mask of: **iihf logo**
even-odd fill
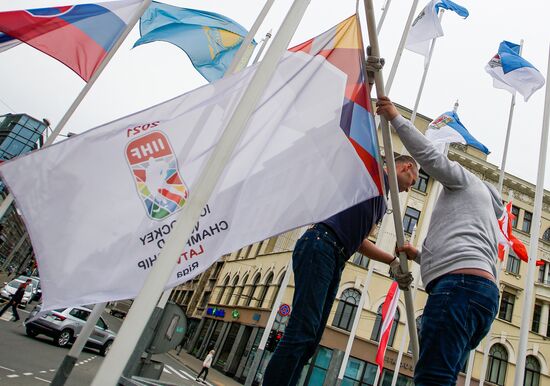
[[[161,220],[181,209],[188,198],[188,190],[178,170],[176,158],[166,136],[162,133],[157,131],[138,138],[129,143],[126,148],[126,157],[134,178],[138,194],[144,204],[147,215],[153,220]]]

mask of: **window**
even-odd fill
[[[73,308],[69,313],[72,316],[76,318],[81,320],[86,321],[88,317],[90,314],[91,313],[80,309]]]
[[[511,212],[513,216],[512,223],[513,228],[515,228],[517,229],[519,215],[520,209],[517,207],[512,205],[512,209]]]
[[[224,304],[229,305],[231,304],[232,299],[234,291],[237,285],[239,280],[239,276],[238,275],[233,279],[232,284],[228,289]]]
[[[277,296],[281,288],[282,281],[284,280],[284,276],[286,275],[286,271],[285,271],[281,273],[280,278],[278,282],[275,290],[269,302],[268,308],[272,309]]]
[[[550,226],[548,229],[547,228],[543,234],[542,239],[545,241],[550,242]]]
[[[379,342],[381,330],[382,312],[382,305],[380,305],[377,314],[373,330],[371,336],[371,340]],[[388,341],[388,346],[392,346],[394,340],[397,327],[400,316],[399,309],[396,309],[395,315],[390,334]]]
[[[502,291],[501,301],[498,318],[511,322],[512,320],[513,309],[515,301],[515,295],[505,291]]]
[[[345,289],[340,298],[334,319],[332,325],[345,330],[350,331],[352,326],[355,315],[357,311],[358,306],[361,295],[360,292],[354,289]]]
[[[538,282],[544,284],[549,284],[547,277],[549,269],[549,267],[548,263],[545,262],[544,264],[539,267],[539,273]]]
[[[274,276],[273,272],[270,272],[270,273],[262,289],[260,296],[259,295],[257,306],[261,308],[263,304],[268,291],[270,286],[271,286]]]
[[[353,256],[352,263],[360,266],[366,269],[368,269],[368,267],[370,259],[366,256],[358,252],[356,252]]]
[[[315,386],[324,384],[326,377],[327,372],[332,356],[333,350],[325,347],[320,346],[319,349],[311,361],[308,370],[308,374],[307,385]]]
[[[371,363],[360,360],[356,358],[350,357],[345,371],[343,380],[342,385],[351,386],[370,386],[374,385],[375,380],[377,371],[377,366]]]
[[[531,228],[532,218],[532,213],[530,212],[525,211],[524,213],[524,217],[522,227],[522,231],[529,233]]]
[[[427,189],[427,185],[429,180],[429,176],[421,169],[420,168],[418,178],[415,184],[411,187],[421,192],[426,193]]]
[[[511,250],[509,254],[507,260],[506,271],[515,275],[519,275],[520,265],[520,260]]]
[[[238,305],[242,297],[243,292],[244,288],[245,285],[248,280],[248,275],[245,275],[241,284],[241,285],[236,287],[234,296],[234,300],[233,304]]]
[[[523,386],[539,386],[541,366],[537,358],[529,354],[526,359],[526,365]]]
[[[250,306],[255,294],[256,290],[257,287],[260,280],[260,274],[258,273],[255,277],[247,295],[245,301],[245,306]]]
[[[211,274],[210,278],[213,279],[217,279],[221,270],[223,266],[223,264],[221,263],[217,263],[214,265],[214,269]]]
[[[216,302],[216,304],[220,304],[222,300],[225,290],[227,287],[229,283],[229,277],[228,275],[225,279],[221,289],[218,295]]]
[[[507,367],[508,362],[508,355],[506,350],[504,346],[500,344],[496,344],[491,347],[489,354],[489,360],[486,377],[487,381],[488,381],[500,386],[504,386]]]
[[[204,292],[200,303],[199,308],[203,309],[206,308],[207,305],[210,297],[210,292]]]
[[[390,370],[386,369],[385,368],[382,374],[382,379],[381,386],[391,386],[393,378],[394,372]],[[414,386],[414,382],[413,379],[400,374],[399,374],[397,379],[396,386]]]
[[[410,207],[407,207],[405,213],[403,221],[403,225],[404,231],[405,233],[412,234],[413,230],[419,219],[420,215],[420,211]]]
[[[96,323],[96,326],[104,330],[107,330],[108,328],[106,324],[102,318],[99,318]]]
[[[531,331],[537,333],[539,332],[541,316],[542,312],[542,306],[539,304],[535,304],[534,308],[532,324],[531,329]]]

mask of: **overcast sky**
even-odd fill
[[[432,118],[451,109],[458,98],[460,105],[458,112],[462,122],[471,133],[491,150],[488,161],[500,166],[511,97],[509,92],[492,88],[492,79],[484,72],[484,66],[495,53],[502,39],[517,43],[524,38],[523,54],[546,78],[550,33],[548,22],[550,3],[544,0],[519,1],[505,0],[456,0],[470,11],[470,18],[464,19],[453,13],[445,12],[442,23],[445,35],[437,41],[419,112]],[[166,43],[153,43],[130,49],[140,35],[136,26],[73,116],[64,130],[79,133],[101,124],[132,113],[191,90],[207,82],[193,67],[183,51]],[[39,119],[46,117],[55,126],[84,85],[83,81],[67,67],[32,48],[23,45],[0,54],[0,114],[25,112]],[[526,104],[520,95],[517,99],[506,171],[532,183],[536,181],[545,91],[543,87]],[[304,18],[292,41],[292,45],[302,42],[328,29],[355,12],[355,0],[312,0]],[[169,4],[221,13],[237,21],[249,30],[265,1],[239,0],[165,0]],[[413,108],[422,73],[423,57],[405,50],[390,96],[395,102]],[[392,0],[380,36],[381,54],[386,59],[385,78],[389,72],[412,0]],[[91,2],[75,0],[0,0],[0,11]],[[271,29],[276,33],[292,1],[277,0],[256,37],[258,41]],[[374,0],[378,21],[384,1]],[[550,189],[550,167],[546,168],[545,187]],[[428,1],[420,0],[416,14]]]

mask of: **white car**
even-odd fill
[[[19,288],[20,284],[26,282],[19,279],[14,279],[5,285],[0,292],[1,297],[9,300],[17,290]],[[33,285],[29,284],[26,288],[23,297],[21,301],[20,306],[24,307],[30,302],[33,295]]]

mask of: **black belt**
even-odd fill
[[[323,232],[325,232],[331,235],[334,239],[336,244],[336,247],[347,259],[349,256],[346,251],[345,247],[336,233],[331,227],[326,224],[322,223],[317,223],[311,228]]]

